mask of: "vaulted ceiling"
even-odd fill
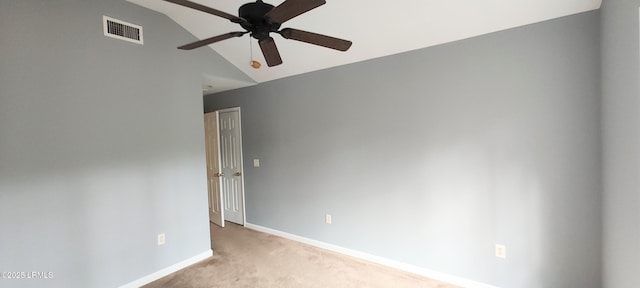
[[[601,0],[405,0],[383,1],[341,0],[327,0],[326,4],[286,22],[282,27],[290,27],[350,40],[354,43],[349,51],[342,52],[283,38],[277,34],[273,36],[284,63],[278,66],[267,67],[256,40],[247,35],[218,42],[208,46],[258,83],[294,75],[450,42],[502,30],[596,9],[600,8]],[[126,0],[139,5],[165,14],[199,39],[203,39],[233,31],[244,31],[239,25],[219,17],[160,0]],[[237,16],[238,7],[249,0],[190,0]],[[218,79],[214,75],[203,81],[215,91],[226,90],[252,84],[237,82],[232,79]],[[260,69],[250,67],[251,58],[263,63]],[[264,0],[276,7],[284,0]],[[176,47],[187,43],[175,43]]]

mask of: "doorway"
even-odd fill
[[[235,108],[225,109],[205,114],[204,120],[205,124],[205,136],[207,171],[208,186],[209,212],[210,221],[223,228],[226,220],[244,226],[246,221],[244,194],[244,180],[242,150],[240,107]]]

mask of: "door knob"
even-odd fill
[[[224,175],[224,173],[223,173],[219,172],[221,173],[217,173],[213,176],[218,177],[223,177]]]
[[[235,175],[233,176],[241,176],[241,172],[237,172],[233,174]]]

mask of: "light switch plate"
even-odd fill
[[[496,244],[495,247],[495,255],[498,259],[499,258],[505,259],[506,257],[506,249],[505,245]]]
[[[260,167],[260,160],[258,159],[253,159],[253,166],[256,167]]]

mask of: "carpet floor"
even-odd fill
[[[144,288],[172,287],[189,288],[212,288],[216,287],[261,288],[273,287],[286,288],[379,287],[458,288],[455,286],[401,271],[279,237],[255,231],[227,222],[224,229],[211,224],[211,233],[214,256],[144,286]]]

